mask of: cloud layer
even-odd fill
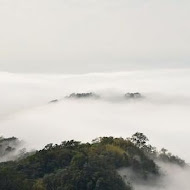
[[[27,141],[31,148],[41,148],[46,144],[51,142],[58,143],[64,140],[75,139],[86,141],[90,141],[99,136],[118,136],[127,137],[138,131],[145,133],[150,139],[152,144],[160,148],[164,147],[183,158],[188,162],[190,161],[190,155],[188,152],[189,126],[190,122],[189,118],[190,104],[189,76],[190,70],[161,70],[157,71],[143,71],[116,73],[103,73],[79,75],[54,75],[20,74],[0,73],[1,97],[0,102],[1,106],[0,111],[0,118],[1,134],[5,136],[15,136]],[[95,92],[101,95],[103,98],[99,100],[66,100],[63,98],[73,92]],[[123,94],[127,92],[141,92],[146,98],[139,101],[123,101]],[[59,102],[54,104],[47,104],[51,99],[63,99]]]

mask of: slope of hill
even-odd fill
[[[92,143],[83,143],[73,140],[69,141],[65,141],[58,145],[49,144],[39,151],[36,151],[34,154],[18,160],[6,162],[0,164],[0,189],[7,190],[130,190],[134,187],[129,175],[121,175],[119,171],[123,168],[127,168],[133,171],[138,177],[140,179],[144,181],[154,178],[154,180],[159,179],[160,173],[159,168],[155,161],[157,160],[161,160],[165,162],[174,163],[182,168],[186,165],[184,161],[172,155],[167,153],[164,148],[159,154],[152,146],[147,144],[148,139],[143,133],[136,133],[130,138],[125,139],[121,138],[107,137],[98,138],[92,141]]]

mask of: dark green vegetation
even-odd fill
[[[105,137],[96,139],[91,143],[85,143],[85,144],[72,140],[63,142],[59,145],[48,144],[43,150],[37,151],[32,155],[23,158],[16,161],[6,162],[0,164],[0,189],[5,190],[132,190],[132,184],[126,184],[118,173],[118,169],[125,167],[129,167],[140,176],[143,180],[147,180],[149,176],[159,176],[159,169],[153,160],[158,159],[162,159],[167,162],[171,162],[173,161],[182,165],[185,164],[183,161],[167,153],[165,149],[159,154],[155,149],[155,148],[147,144],[148,138],[141,133],[136,133],[131,138],[125,139],[121,138]]]

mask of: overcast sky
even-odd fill
[[[0,70],[12,72],[53,72],[76,73],[114,71],[128,70],[131,69],[178,67],[189,67],[190,55],[190,11],[190,0],[53,0],[0,0]]]

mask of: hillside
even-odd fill
[[[73,140],[69,141],[65,141],[58,145],[49,144],[41,150],[36,152],[29,156],[21,156],[24,157],[14,161],[6,162],[0,164],[0,189],[7,190],[131,190],[133,187],[133,183],[127,175],[122,176],[118,171],[123,168],[130,168],[136,175],[140,179],[144,181],[154,178],[154,180],[159,179],[160,175],[159,168],[156,163],[157,159],[162,161],[176,164],[182,167],[186,165],[185,162],[177,157],[170,154],[164,149],[158,153],[155,148],[147,144],[148,139],[143,133],[136,133],[130,138],[125,139],[121,138],[107,137],[98,138],[92,141],[92,143],[83,143]]]

